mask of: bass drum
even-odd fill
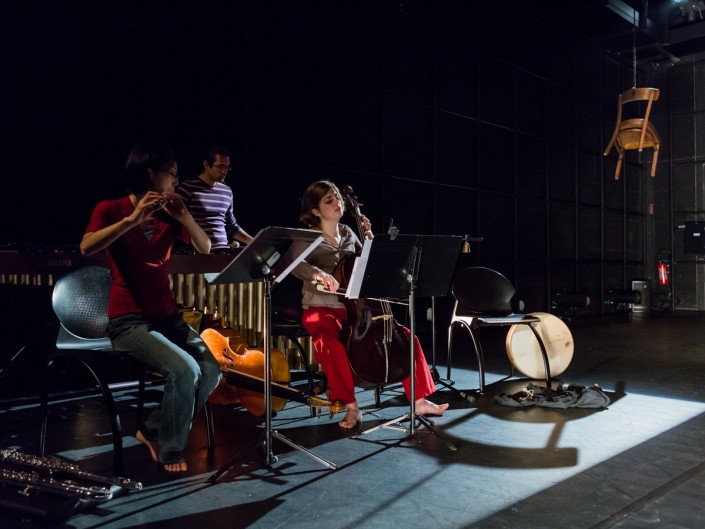
[[[541,319],[539,323],[531,324],[541,337],[545,346],[549,362],[551,377],[559,375],[567,369],[573,357],[574,345],[572,334],[564,321],[552,314],[540,312],[528,314]],[[514,367],[523,374],[534,379],[542,379],[546,377],[544,364],[540,347],[533,332],[524,325],[511,325],[506,338],[506,348],[509,359]]]

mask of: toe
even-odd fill
[[[346,412],[346,414],[343,420],[339,421],[339,426],[346,429],[351,429],[357,426],[362,420],[362,416],[361,411],[357,408],[349,408]]]
[[[169,464],[164,464],[164,469],[169,472],[183,472],[188,470],[188,466],[185,460],[183,459],[175,463]]]
[[[149,450],[152,458],[154,462],[158,462],[158,455],[156,449],[155,444],[147,439],[142,433],[141,431],[137,431],[135,436],[138,441],[146,446]]]

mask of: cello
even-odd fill
[[[391,304],[388,300],[356,299],[344,298],[347,314],[347,324],[341,335],[341,342],[345,345],[348,355],[349,364],[354,375],[362,381],[378,385],[382,385],[399,382],[408,377],[410,373],[409,354],[410,343],[405,333],[404,327],[395,320],[391,308]],[[347,209],[355,219],[360,240],[365,238],[360,204],[352,194],[352,187],[344,186],[341,193]],[[351,255],[340,263],[333,274],[342,289],[347,289],[351,277],[354,260]]]
[[[263,378],[265,361],[263,352],[255,349],[248,349],[245,342],[237,337],[230,338],[212,328],[206,328],[200,335],[224,371],[230,370],[243,373],[247,375]],[[265,412],[265,404],[263,392],[259,391],[241,388],[237,388],[236,392],[242,406],[255,416],[262,416]],[[271,349],[271,361],[272,381],[281,384],[288,384],[290,380],[289,364],[284,353],[276,349]],[[272,411],[279,412],[286,406],[287,399],[273,396],[271,400]]]
[[[218,361],[224,376],[223,381],[235,390],[243,407],[254,416],[262,416],[266,411],[264,396],[264,352],[254,349],[248,349],[243,341],[229,337],[212,328],[207,328],[200,335]],[[313,395],[308,395],[290,387],[290,374],[288,362],[283,352],[273,348],[271,352],[272,389],[271,404],[273,412],[281,411],[289,400],[300,402],[318,410],[329,409],[331,414],[343,411],[345,407],[338,401],[332,401]]]

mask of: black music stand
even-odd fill
[[[205,274],[206,280],[212,284],[224,284],[254,282],[264,281],[264,328],[263,335],[265,364],[264,373],[265,425],[263,441],[265,457],[264,464],[268,466],[277,461],[272,450],[272,437],[276,438],[293,448],[304,453],[330,469],[337,469],[335,465],[285,437],[272,429],[271,398],[272,383],[271,378],[271,298],[272,282],[278,283],[322,241],[321,233],[313,230],[277,227],[267,227],[260,231],[254,238],[219,274]],[[234,464],[241,454],[238,454],[227,464],[210,477],[208,481],[213,483]]]
[[[431,316],[432,350],[432,360],[431,373],[434,380],[435,384],[440,385],[467,402],[471,403],[475,403],[475,397],[471,395],[466,391],[462,391],[454,387],[454,381],[450,379],[446,380],[442,379],[438,371],[436,361],[437,355],[436,311],[436,296],[432,296],[430,312]],[[483,242],[484,237],[470,237],[466,235],[462,237],[463,244],[461,254],[471,254],[471,242]]]
[[[415,414],[415,398],[416,394],[414,356],[415,358],[415,298],[422,297],[445,296],[448,291],[457,258],[461,248],[462,238],[458,236],[437,235],[377,235],[373,240],[365,242],[368,246],[356,263],[347,291],[346,297],[385,298],[408,298],[410,325],[410,412],[398,418],[363,432],[366,434],[379,428],[386,427],[408,419],[410,423],[409,433],[414,436],[417,420],[431,430],[432,423],[425,418]]]

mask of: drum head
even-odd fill
[[[574,345],[572,334],[567,326],[561,319],[551,314],[538,312],[529,315],[541,318],[541,322],[532,324],[542,338],[548,357],[551,377],[559,375],[567,369],[573,357]],[[519,371],[530,378],[537,379],[545,379],[545,370],[540,347],[533,332],[525,325],[512,325],[507,335],[506,342],[506,348],[508,356],[513,366]]]

